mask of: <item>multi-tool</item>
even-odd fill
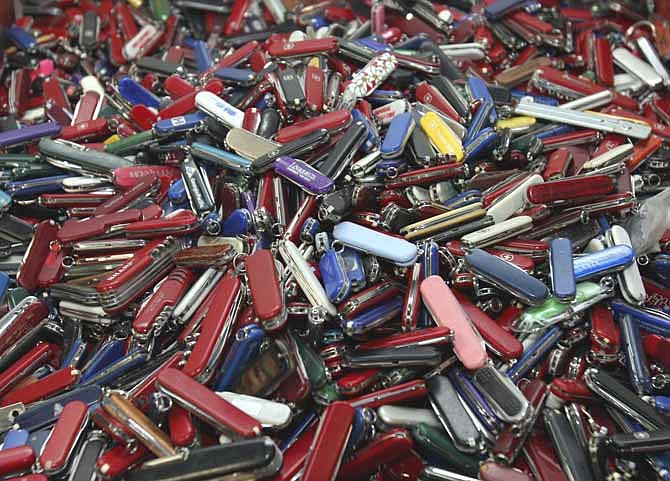
[[[49,310],[45,303],[33,296],[27,296],[0,319],[0,353],[3,353],[9,349],[25,335],[39,325],[49,314]]]
[[[540,281],[509,263],[481,249],[474,249],[465,255],[464,259],[466,268],[474,273],[478,278],[499,288],[509,292],[527,304],[536,306],[541,304],[549,297],[549,289]]]
[[[462,245],[467,249],[474,249],[496,244],[529,231],[533,228],[533,221],[530,216],[520,215],[498,223],[468,233],[461,238]]]
[[[41,366],[50,365],[55,368],[59,366],[56,363],[60,349],[56,344],[40,341],[28,352],[22,356],[6,370],[5,370],[0,378],[3,387],[0,391],[0,395],[4,395],[29,376],[34,371]]]
[[[416,329],[417,324],[420,312],[421,300],[419,289],[422,276],[422,264],[417,262],[412,268],[411,275],[405,296],[401,319],[402,325],[404,331],[410,331]]]
[[[383,453],[384,459],[391,460],[398,460],[408,453],[412,443],[410,433],[404,429],[395,429],[386,433],[381,434],[357,453],[355,457],[345,463],[338,471],[338,475],[346,479],[352,479],[360,473],[369,473],[375,471],[378,457]]]
[[[463,145],[460,139],[443,119],[437,114],[433,112],[429,112],[419,118],[419,124],[438,154],[444,156],[449,160],[457,162],[462,161],[464,156]]]
[[[349,111],[340,109],[315,118],[298,122],[291,126],[278,130],[274,136],[274,140],[281,144],[285,144],[304,136],[318,131],[324,129],[332,134],[336,132],[341,131],[347,127],[351,122],[351,114]]]
[[[550,252],[550,264],[551,282],[553,294],[556,299],[562,302],[572,302],[576,295],[576,281],[572,256],[572,244],[570,240],[565,238],[557,238],[551,241]]]
[[[143,291],[165,275],[174,266],[173,255],[180,246],[179,241],[170,237],[154,240],[140,250],[136,252],[135,256],[127,261],[114,271],[96,286],[102,306],[110,313],[118,312],[143,293]]]
[[[283,290],[274,257],[269,250],[259,249],[257,251],[246,257],[244,265],[250,297],[254,307],[254,311],[265,329],[271,331],[277,330],[283,326],[287,318],[287,313]]]
[[[649,88],[655,89],[661,86],[666,80],[653,68],[647,63],[635,56],[627,48],[616,48],[612,50],[612,57],[615,64],[630,74],[637,77],[649,86]]]
[[[333,179],[327,175],[322,174],[320,171],[297,159],[285,156],[280,156],[273,164],[276,173],[287,179],[311,195],[319,195],[327,193],[334,189]]]
[[[669,236],[663,219],[668,175],[670,31],[668,2],[542,2],[491,0],[478,7],[470,2],[386,1],[299,4],[291,0],[100,1],[100,5],[26,2],[6,24],[4,110],[0,114],[0,361],[0,478],[33,480],[58,479],[199,480],[211,478],[409,481],[667,479],[670,469],[666,436],[670,286]]]
[[[578,281],[587,279],[593,276],[600,275],[621,270],[634,261],[634,254],[631,248],[627,245],[622,244],[607,248],[577,257],[573,261],[573,265],[575,277]]]
[[[480,435],[474,423],[470,417],[458,393],[449,379],[444,376],[439,375],[431,378],[427,381],[430,404],[443,427],[447,432],[457,448],[464,452],[472,453],[480,449]]]
[[[48,137],[57,136],[61,131],[61,126],[56,122],[45,122],[47,123],[38,124],[20,129],[14,130],[10,130],[0,133],[0,147],[7,148],[17,147],[26,143],[34,141],[36,139],[40,139],[40,141]]]
[[[663,429],[667,428],[667,422],[661,414],[622,384],[610,375],[598,368],[588,368],[584,375],[584,380],[590,389],[598,396],[604,400],[606,404],[622,411],[650,430]]]
[[[375,329],[396,318],[400,313],[403,307],[403,303],[400,298],[396,298],[380,304],[355,315],[350,315],[343,324],[344,332],[353,337],[357,337]]]
[[[141,411],[129,400],[121,393],[115,392],[111,392],[104,395],[101,404],[102,408],[112,417],[127,428],[144,446],[158,457],[167,456],[175,456],[177,452],[169,437],[164,433]]]
[[[270,477],[278,472],[282,463],[282,455],[275,443],[268,437],[261,437],[253,440],[243,440],[225,444],[198,448],[191,450],[187,453],[178,453],[174,455],[145,462],[139,469],[135,470],[130,478],[136,481],[156,479],[165,480],[177,477],[190,480],[201,479],[202,477],[240,475],[246,476],[250,479],[262,479]]]
[[[406,112],[393,117],[390,123],[385,137],[380,146],[380,151],[382,158],[394,158],[404,151],[415,127],[415,121],[411,112]]]
[[[122,157],[104,152],[99,152],[90,150],[78,144],[72,142],[61,140],[53,140],[42,138],[38,144],[40,152],[48,162],[59,168],[77,173],[111,178],[112,173],[115,169],[131,166],[134,163]]]
[[[327,177],[335,180],[340,177],[344,170],[350,163],[352,159],[363,145],[367,138],[367,129],[362,122],[352,122],[346,129],[338,141],[327,154],[316,162],[316,166],[321,173]]]
[[[290,273],[302,289],[310,302],[315,307],[323,307],[329,315],[334,316],[337,314],[337,310],[329,299],[323,287],[316,277],[305,259],[294,243],[289,240],[284,240],[279,245],[278,250]]]
[[[233,382],[250,362],[259,352],[266,335],[259,326],[255,324],[249,324],[240,329],[235,333],[235,337],[228,353],[221,366],[220,373],[214,383],[214,388],[218,391],[229,389]]]
[[[408,266],[415,263],[417,256],[417,250],[416,246],[408,242],[357,224],[346,221],[337,224],[333,231],[333,235],[334,239],[349,247],[367,254],[382,258],[400,266]]]
[[[391,52],[386,52],[372,58],[365,58],[367,64],[353,75],[350,83],[344,90],[338,104],[338,108],[349,108],[353,106],[358,98],[366,97],[379,87],[393,72],[398,64],[398,59]],[[355,46],[352,43],[348,42],[344,44],[340,43],[340,49],[344,49]],[[352,52],[368,49],[363,48],[353,47]],[[363,55],[367,56],[367,51]]]
[[[302,478],[311,480],[320,479],[324,475],[329,478],[336,475],[352,432],[352,425],[357,410],[348,403],[339,401],[329,405],[326,409],[313,440],[309,453],[306,458]],[[330,440],[327,444],[324,439]]]
[[[388,281],[383,281],[371,287],[361,291],[353,295],[338,308],[338,312],[344,319],[348,319],[374,306],[389,300],[400,294],[401,290],[398,284]]]
[[[141,342],[145,342],[152,338],[155,338],[169,319],[174,310],[176,303],[181,299],[192,282],[193,274],[191,270],[182,267],[173,270],[163,282],[158,287],[147,302],[143,305],[137,313],[132,325],[132,333],[134,338]]]
[[[504,360],[517,359],[523,354],[524,348],[521,342],[497,323],[485,312],[477,306],[473,304],[457,291],[453,292],[461,304],[462,308],[484,340],[488,349]]]
[[[610,278],[605,277],[600,284],[588,281],[578,283],[576,287],[576,293],[575,300],[569,304],[560,302],[554,298],[549,298],[541,305],[529,308],[516,320],[516,329],[523,331],[528,330],[534,330],[541,327],[543,329],[556,323],[568,322],[587,309],[605,299],[614,295],[614,289]]]
[[[630,380],[636,392],[640,395],[649,394],[652,389],[652,382],[646,355],[642,345],[642,338],[640,334],[640,327],[630,315],[622,315],[618,317],[621,333],[622,346],[626,356],[628,371]]]
[[[627,314],[632,316],[640,325],[645,330],[651,333],[659,334],[663,335],[667,330],[670,324],[670,316],[662,310],[653,308],[639,308],[631,305],[619,299],[616,299],[612,301],[610,306],[614,314],[621,315]]]
[[[385,404],[392,404],[425,397],[427,393],[427,388],[424,380],[415,380],[398,384],[351,399],[349,402],[353,407],[361,407],[376,408]]]
[[[412,435],[418,451],[424,455],[430,456],[434,459],[448,459],[451,466],[458,470],[458,473],[466,473],[467,477],[475,476],[477,472],[480,458],[473,454],[461,452],[456,446],[449,436],[445,435],[444,429],[436,429],[421,423],[412,428]],[[417,474],[430,473],[430,466],[426,466],[424,470],[424,464],[419,463]],[[444,470],[448,475],[454,472]],[[455,474],[462,477],[462,474]]]
[[[352,283],[348,275],[344,258],[341,253],[332,248],[328,248],[321,257],[319,264],[319,269],[326,292],[329,298],[333,303],[338,304],[342,302],[350,294],[352,287]]]
[[[245,158],[224,150],[214,147],[210,145],[197,142],[194,142],[190,147],[189,151],[192,156],[204,162],[212,164],[240,172],[246,172],[251,165],[251,162]]]
[[[486,211],[482,207],[481,203],[475,203],[466,206],[447,211],[441,214],[405,226],[400,229],[400,233],[404,234],[405,238],[408,240],[435,236],[453,227],[481,219],[486,215]]]
[[[412,367],[421,366],[425,366],[429,367],[438,365],[441,360],[441,354],[439,350],[430,346],[410,347],[404,347],[387,348],[367,349],[362,352],[345,352],[344,357],[344,362],[347,367],[354,368]]]
[[[645,302],[647,295],[640,273],[637,262],[634,261],[617,275],[619,287],[625,300],[631,304],[640,305]],[[618,225],[614,225],[606,232],[606,239],[608,244],[612,247],[619,245],[624,245],[632,247],[631,239],[627,231],[622,227]]]
[[[228,131],[225,140],[225,144],[231,149],[241,156],[250,160],[255,160],[256,158],[268,153],[279,146],[279,144],[244,129],[233,128]]]
[[[549,121],[560,122],[571,125],[624,135],[639,139],[647,139],[651,133],[651,127],[643,123],[638,123],[607,115],[582,112],[522,101],[514,107],[514,113],[522,115],[527,115]]]
[[[554,205],[560,203],[576,203],[580,201],[580,198],[596,198],[611,193],[614,189],[614,184],[611,178],[605,175],[589,175],[587,176],[578,176],[555,180],[550,181],[528,187],[527,193],[527,197],[529,201],[535,204],[545,204]]]
[[[84,428],[88,420],[88,407],[84,402],[78,401],[72,401],[63,406],[62,411],[47,440],[37,461],[45,474],[52,476],[62,472],[66,469],[75,451],[75,449],[84,431]]]
[[[330,132],[325,128],[317,128],[284,142],[280,145],[253,159],[251,166],[251,170],[256,173],[262,173],[273,167],[275,161],[282,156],[287,156],[292,158],[299,157],[303,154],[311,151],[317,146],[326,143],[330,137]]]
[[[533,380],[524,385],[521,389],[532,410],[529,418],[525,420],[521,429],[515,426],[507,428],[498,438],[493,448],[493,452],[496,460],[502,461],[506,465],[512,465],[521,452],[525,441],[530,434],[541,413],[548,394],[548,387],[541,381],[537,380]]]
[[[399,427],[406,427],[410,428],[417,423],[422,423],[438,429],[441,427],[441,423],[435,414],[430,409],[406,407],[389,405],[385,405],[377,409],[378,420],[386,426]]]
[[[281,429],[288,426],[292,420],[293,413],[291,409],[288,405],[252,396],[244,395],[226,391],[216,392],[221,397],[239,409],[257,420],[264,428],[275,429]]]
[[[589,480],[594,479],[590,468],[590,464],[586,453],[581,447],[576,438],[578,436],[573,429],[566,414],[560,410],[556,409],[546,409],[544,415],[545,424],[550,438],[560,460],[563,469],[569,478],[583,480]]]
[[[252,361],[237,379],[233,386],[233,391],[238,393],[259,396],[266,396],[277,389],[281,383],[290,377],[297,370],[296,355],[290,349],[288,341],[280,339],[276,339],[261,351],[259,356]]]
[[[228,272],[216,282],[209,295],[210,303],[204,305],[203,312],[198,317],[197,313],[192,314],[191,325],[194,321],[200,324],[200,333],[183,368],[186,374],[198,380],[210,380],[220,359],[224,347],[232,331],[233,323],[237,317],[245,296],[239,277]]]
[[[256,420],[210,390],[180,371],[171,368],[160,372],[156,379],[157,389],[195,416],[229,436],[238,437],[251,437],[259,435],[261,431],[261,426]]]
[[[463,120],[460,114],[443,93],[437,85],[432,85],[426,82],[420,82],[416,87],[416,96],[418,100],[425,104],[430,105],[436,108],[444,114],[459,122]]]
[[[476,369],[483,366],[488,358],[483,340],[449,288],[439,276],[429,276],[421,282],[420,290],[424,306],[428,309],[433,319],[438,325],[450,328],[454,336],[454,352],[462,363],[469,369]]]
[[[475,386],[469,377],[461,369],[455,369],[450,372],[448,376],[454,385],[465,406],[484,438],[491,439],[500,431],[500,421],[496,416],[492,406],[482,394]]]
[[[242,128],[244,113],[226,102],[210,91],[201,91],[195,97],[195,106],[200,110],[230,128]]]

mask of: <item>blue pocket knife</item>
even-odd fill
[[[331,301],[336,304],[343,302],[349,295],[351,291],[351,284],[345,262],[342,256],[334,249],[328,248],[319,261],[319,268],[326,293]]]
[[[406,112],[397,115],[393,118],[382,143],[380,149],[382,158],[392,158],[400,156],[404,150],[415,127],[416,123],[411,112]]]
[[[527,304],[536,306],[541,304],[549,297],[549,291],[543,282],[500,258],[480,249],[474,249],[464,257],[466,268],[472,271],[476,276],[489,283],[512,294]]]
[[[550,267],[552,286],[555,298],[561,302],[571,302],[576,297],[576,282],[573,263],[572,250],[572,244],[570,240],[566,238],[556,238],[551,241],[550,248]]]
[[[630,246],[623,245],[619,245],[608,248],[575,258],[573,264],[576,281],[584,280],[596,276],[602,275],[623,269],[634,260],[634,253]]]
[[[236,332],[234,340],[227,355],[222,363],[219,375],[215,381],[214,386],[214,391],[225,391],[229,390],[240,373],[248,366],[250,361],[257,356],[264,339],[265,339],[265,332],[258,324],[250,324],[240,329]]]

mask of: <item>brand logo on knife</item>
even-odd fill
[[[305,180],[314,181],[317,179],[316,173],[304,167],[297,163],[292,163],[287,170],[296,174]]]

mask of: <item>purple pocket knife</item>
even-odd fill
[[[17,146],[42,137],[52,137],[57,135],[60,133],[61,127],[59,123],[55,122],[46,122],[0,133],[0,147],[6,147]]]
[[[295,184],[310,194],[317,195],[328,193],[333,189],[334,184],[332,180],[308,164],[300,160],[285,156],[280,156],[274,163],[274,168],[277,173]]]

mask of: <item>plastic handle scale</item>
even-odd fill
[[[75,164],[87,169],[103,173],[110,173],[118,168],[124,167],[133,166],[134,162],[119,156],[107,153],[90,150],[84,147],[74,147],[78,144],[67,143],[64,141],[56,141],[42,137],[38,145],[40,152],[46,157]]]
[[[658,334],[664,336],[670,336],[670,317],[662,311],[645,310],[633,306],[619,299],[616,299],[611,302],[612,311],[618,316],[629,315],[637,321],[643,329],[651,333]]]
[[[351,433],[356,410],[347,402],[336,401],[328,406],[325,410],[318,428],[311,448],[305,462],[305,467],[301,479],[305,481],[320,481],[328,479],[334,479],[338,469]]]
[[[177,369],[169,368],[159,372],[156,382],[160,389],[166,392],[185,408],[212,425],[227,432],[232,432],[245,437],[253,437],[261,434],[261,427],[260,423],[209,389]]]
[[[465,367],[472,370],[480,368],[486,363],[488,358],[484,343],[454,295],[441,277],[435,275],[427,277],[421,284],[420,291],[425,305],[438,325],[450,328],[454,334],[454,351]]]
[[[147,107],[158,109],[160,106],[160,100],[154,94],[132,79],[128,77],[124,77],[118,81],[118,90],[122,97],[132,105],[144,105]]]
[[[549,296],[549,292],[546,286],[539,280],[533,277],[509,263],[481,249],[473,249],[470,253],[465,256],[465,263],[467,268],[471,270],[477,275],[494,284],[501,287],[517,296],[530,305],[538,305],[543,303]]]
[[[395,157],[401,154],[405,147],[415,127],[415,122],[410,111],[399,115],[393,118],[380,148],[381,156],[385,158]]]
[[[571,125],[605,131],[619,134],[640,139],[644,139],[648,138],[652,130],[649,125],[616,118],[613,118],[598,114],[582,112],[550,106],[536,104],[525,102],[521,102],[515,106],[514,110],[516,114],[532,116],[537,118],[555,122],[560,122]]]
[[[0,147],[9,147],[21,144],[37,138],[57,136],[61,130],[60,124],[56,122],[47,122],[45,123],[24,127],[20,129],[11,130],[0,133]]]
[[[274,168],[277,173],[303,189],[308,193],[314,195],[318,195],[325,194],[333,190],[334,186],[333,180],[323,174],[316,169],[302,161],[285,156],[280,156],[274,163]]]
[[[550,262],[552,285],[555,297],[560,300],[573,300],[576,294],[576,282],[572,257],[572,245],[569,239],[563,238],[558,238],[551,241]]]
[[[624,245],[619,245],[575,258],[573,263],[575,277],[578,281],[586,279],[590,277],[615,270],[619,270],[630,264],[634,259],[634,253],[631,247]]]
[[[397,265],[405,267],[415,264],[418,254],[416,245],[409,242],[359,225],[352,222],[345,221],[337,224],[333,230],[333,238],[354,249],[386,259]]]
[[[243,124],[244,116],[243,112],[222,99],[215,94],[211,92],[204,90],[195,95],[195,103],[196,107],[225,125],[230,128],[242,128]]]

